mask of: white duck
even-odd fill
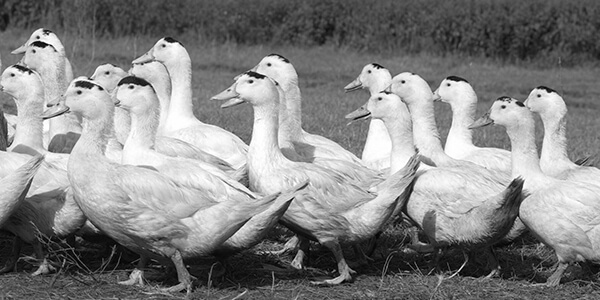
[[[540,167],[544,173],[555,178],[582,182],[595,185],[600,185],[600,171],[598,168],[589,166],[580,166],[572,162],[569,158],[567,152],[566,122],[567,108],[563,98],[554,90],[543,85],[532,90],[525,102],[525,104],[531,111],[539,114],[542,120],[544,128],[544,136],[540,160]]]
[[[232,133],[214,125],[203,123],[195,117],[193,108],[191,79],[192,73],[191,60],[187,51],[181,43],[169,37],[161,39],[145,54],[133,61],[134,64],[155,60],[162,63],[166,68],[171,77],[172,87],[169,110],[164,129],[164,135],[185,141],[201,149],[226,161],[236,169],[242,168],[246,163],[246,155],[249,147],[237,136]]]
[[[466,180],[475,180],[479,182],[478,186],[471,186],[481,192],[487,191],[486,195],[490,196],[499,194],[510,183],[510,177],[508,173],[485,168],[468,161],[453,159],[444,152],[439,136],[435,120],[433,102],[434,95],[426,81],[418,75],[410,72],[404,72],[393,77],[391,85],[386,91],[395,93],[405,102],[410,112],[413,128],[414,143],[423,161],[434,166],[442,167],[456,167],[469,174]],[[503,239],[502,243],[511,241],[526,231],[526,228],[518,218],[509,234]],[[472,200],[477,202],[484,201],[485,197],[481,197]]]
[[[183,158],[172,157],[159,153],[153,149],[154,139],[158,125],[159,103],[151,85],[143,79],[133,76],[127,76],[120,81],[116,94],[120,106],[130,112],[132,119],[131,131],[124,148],[123,164],[152,167],[165,176],[181,186],[197,189],[208,192],[217,203],[227,200],[234,200],[242,202],[260,202],[255,194],[213,165],[196,160]],[[260,242],[278,221],[290,204],[289,200],[300,187],[294,187],[291,192],[284,194],[275,201],[271,207],[251,218],[242,228],[215,250],[215,254],[224,255],[250,248]]]
[[[65,60],[65,56],[51,45],[41,41],[34,41],[28,46],[22,61],[27,67],[39,73],[44,86],[44,95],[46,104],[51,103],[60,97],[66,88],[69,82],[64,71]],[[81,130],[80,120],[73,116],[64,116],[49,121],[48,135],[44,138],[47,140],[48,150],[52,152],[61,153],[69,153],[75,143],[79,137]]]
[[[233,170],[230,164],[214,155],[210,154],[191,144],[176,138],[165,136],[163,129],[166,119],[170,102],[171,86],[170,77],[164,65],[156,61],[152,61],[144,63],[133,64],[128,73],[144,79],[150,83],[153,87],[160,104],[160,113],[159,122],[155,144],[155,150],[159,152],[170,156],[190,158],[200,160],[217,166],[222,170],[226,172]],[[240,175],[244,175],[245,171],[239,170]],[[247,177],[241,181],[247,182]]]
[[[46,158],[44,164],[34,179],[26,200],[5,225],[3,228],[13,233],[20,239],[14,245],[15,249],[12,254],[18,256],[22,241],[33,244],[38,259],[43,259],[42,263],[34,275],[50,273],[51,267],[45,258],[39,239],[38,232],[47,237],[65,237],[75,232],[85,221],[85,217],[74,201],[70,190],[66,172],[68,155],[49,152],[42,147],[42,132],[43,88],[41,80],[37,73],[18,64],[5,69],[0,80],[4,92],[14,97],[18,108],[18,124],[14,142],[9,149],[12,153],[0,152],[3,160],[11,160],[2,164],[3,168],[10,168],[10,164],[28,159],[33,155],[43,154]],[[16,257],[11,257],[1,272],[12,271],[16,262]]]
[[[74,78],[72,66],[66,54],[65,48],[64,46],[56,34],[50,30],[42,28],[39,28],[34,31],[26,42],[21,46],[11,52],[11,54],[24,54],[26,51],[29,45],[36,41],[40,41],[48,44],[53,46],[65,59],[64,70],[65,77],[67,82],[70,82]]]
[[[487,179],[474,177],[471,169],[452,166],[430,167],[422,165],[416,176],[412,192],[405,208],[405,212],[426,234],[433,247],[439,249],[449,246],[457,246],[468,249],[481,248],[485,250],[492,268],[490,276],[496,273],[499,267],[491,247],[508,233],[517,217],[521,196],[522,180],[515,180],[507,187]],[[347,116],[347,118],[356,119],[372,117],[382,119],[388,130],[392,144],[390,172],[397,172],[416,152],[413,141],[411,116],[406,106],[397,95],[386,91],[372,96],[366,105]]]
[[[270,54],[263,58],[252,70],[258,73],[263,74],[273,79],[280,84],[283,91],[283,95],[280,106],[279,143],[285,154],[286,149],[290,148],[308,162],[324,159],[329,160],[333,159],[346,161],[363,166],[362,161],[352,153],[345,149],[335,142],[329,139],[319,135],[307,133],[302,127],[302,101],[300,89],[298,85],[298,75],[294,67],[288,59],[278,54]]]
[[[184,260],[209,254],[243,226],[251,217],[263,211],[270,206],[273,199],[267,199],[263,202],[243,202],[228,200],[209,206],[202,199],[212,198],[209,194],[179,186],[157,172],[147,168],[111,163],[103,153],[106,146],[106,132],[111,132],[112,126],[114,105],[109,94],[100,86],[89,80],[74,80],[66,91],[64,105],[59,104],[45,113],[46,118],[62,113],[70,112],[81,115],[85,121],[81,137],[70,155],[68,173],[77,203],[92,223],[110,237],[122,245],[142,255],[140,262],[142,268],[148,258],[156,259],[163,263],[174,263],[180,283],[165,290],[176,291],[186,289],[189,295],[191,288],[191,277],[184,264]]]
[[[374,118],[369,121],[369,128],[366,139],[361,158],[364,164],[368,167],[377,170],[384,170],[390,167],[390,156],[392,145],[387,129],[382,120]],[[361,89],[368,89],[371,96],[382,91],[389,86],[392,77],[390,71],[376,63],[372,63],[365,66],[358,77],[344,88],[346,92],[355,91]]]
[[[317,241],[332,251],[337,260],[339,276],[333,279],[316,282],[314,284],[338,284],[351,279],[354,272],[347,265],[340,247],[340,242],[353,244],[371,237],[378,232],[391,216],[397,204],[405,201],[419,161],[413,158],[403,170],[391,176],[378,187],[378,194],[373,194],[355,185],[350,184],[334,170],[324,168],[312,163],[296,162],[287,159],[280,150],[278,143],[279,90],[272,79],[252,71],[248,71],[238,77],[235,84],[212,99],[219,100],[230,100],[221,107],[228,107],[248,101],[254,107],[254,124],[248,157],[250,188],[261,193],[270,193],[279,189],[288,189],[298,183],[309,180],[310,184],[303,192],[297,196],[284,215],[281,222],[300,236],[300,249],[292,265],[298,268],[303,268],[304,254],[308,247],[309,239]]]
[[[445,153],[454,158],[469,161],[485,167],[503,172],[510,173],[511,167],[510,151],[504,149],[487,147],[478,147],[473,144],[472,136],[472,132],[468,127],[474,121],[478,101],[477,96],[474,90],[467,80],[457,76],[449,76],[442,81],[434,93],[434,100],[438,100],[449,104],[452,110],[452,123],[446,141],[444,148]]]
[[[600,262],[600,187],[587,184],[569,181],[559,180],[546,175],[541,171],[535,140],[535,122],[532,114],[523,103],[509,97],[500,97],[493,104],[488,113],[473,123],[472,128],[493,124],[504,126],[511,141],[512,155],[512,177],[522,177],[525,181],[524,190],[528,195],[520,207],[519,216],[534,235],[545,244],[555,250],[559,263],[557,269],[547,280],[546,285],[555,286],[559,284],[563,273],[570,263],[581,261]]]

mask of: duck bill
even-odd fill
[[[41,117],[44,119],[48,119],[56,117],[64,114],[70,111],[69,107],[59,102],[59,103],[49,108],[44,111]]]
[[[433,94],[433,99],[431,99],[435,102],[439,102],[442,101],[440,94],[439,96],[439,91],[437,88]]]
[[[356,121],[369,119],[371,116],[371,112],[367,110],[366,105],[367,107],[367,103],[356,110],[350,113],[345,116],[346,119],[350,119],[350,122],[346,125],[349,125]]]
[[[28,45],[24,44],[22,45],[16,49],[11,52],[11,54],[15,55],[20,54],[22,54],[26,52],[27,46]]]
[[[470,129],[474,129],[479,128],[493,124],[494,124],[494,121],[490,118],[490,114],[489,112],[485,114],[478,119],[473,122],[468,128]]]
[[[358,90],[363,88],[362,82],[361,82],[359,78],[356,78],[356,79],[344,87],[345,92],[350,92]]]
[[[55,98],[47,102],[46,107],[50,108],[55,106],[59,104],[61,101],[63,97],[62,95],[60,96]]]
[[[225,90],[218,94],[212,97],[211,96],[211,100],[218,101],[227,101],[221,105],[221,108],[227,108],[235,106],[244,103],[244,100],[239,97],[240,95],[235,91],[236,83],[234,83],[234,84]]]
[[[132,61],[132,64],[140,64],[148,62],[153,61],[155,58],[152,53],[152,50],[148,51],[148,52]]]

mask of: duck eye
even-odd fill
[[[506,105],[501,105],[501,108],[504,109],[506,108]]]
[[[40,36],[39,35],[34,38],[39,39],[40,39]]]
[[[133,85],[129,85],[128,88],[129,89],[131,90],[135,88],[134,87]]]
[[[35,55],[36,51],[35,48],[34,50],[33,48],[32,53],[34,53]]]
[[[109,75],[110,73],[110,71],[106,71],[105,74],[105,75]]]
[[[541,96],[541,94],[537,94],[537,97],[540,98]]]
[[[14,73],[10,73],[11,78],[12,77],[15,77],[15,74]]]
[[[81,90],[77,90],[76,93],[77,95],[81,95],[82,93],[82,91]]]
[[[273,65],[271,63],[267,63],[267,66],[270,67]]]
[[[253,84],[254,82],[254,80],[248,80],[248,81],[249,84]]]
[[[452,85],[449,83],[447,83],[447,86],[450,87]]]
[[[401,80],[402,85],[403,84],[407,82],[405,80]]]
[[[370,70],[368,70],[367,73],[370,74],[373,72]]]
[[[378,97],[377,100],[381,101],[382,99],[382,97]]]
[[[162,48],[166,48],[166,44],[162,44]]]

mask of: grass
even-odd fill
[[[600,70],[589,68],[563,68],[558,64],[541,68],[498,64],[484,59],[449,56],[445,57],[397,54],[393,56],[374,55],[329,47],[301,48],[273,46],[241,46],[234,44],[216,44],[189,36],[177,37],[186,46],[193,60],[193,80],[195,113],[201,120],[224,127],[249,142],[252,124],[252,111],[248,105],[228,110],[219,110],[219,104],[207,100],[213,95],[230,86],[234,76],[254,66],[264,56],[274,52],[286,56],[298,70],[303,98],[303,117],[305,130],[331,138],[359,155],[368,129],[366,122],[347,126],[343,116],[367,101],[367,92],[343,93],[343,87],[355,78],[366,63],[377,62],[385,66],[395,74],[405,71],[412,71],[424,77],[434,90],[447,75],[458,75],[471,81],[480,98],[478,112],[482,114],[498,96],[506,95],[524,100],[532,88],[544,84],[562,93],[570,108],[568,123],[569,153],[573,158],[595,154],[600,145],[600,121],[597,117],[600,86],[597,82]],[[231,267],[223,277],[215,278],[208,276],[212,260],[204,260],[190,269],[198,280],[191,299],[353,299],[554,299],[558,298],[591,299],[600,297],[600,287],[594,273],[585,265],[570,267],[560,287],[550,288],[532,285],[544,281],[552,272],[555,257],[552,251],[530,238],[497,250],[503,272],[500,278],[484,281],[477,279],[485,274],[485,264],[474,255],[458,276],[448,278],[463,262],[462,254],[455,250],[448,251],[442,259],[439,274],[428,274],[429,255],[417,255],[404,251],[405,232],[400,224],[386,230],[374,262],[357,270],[355,282],[334,287],[314,287],[308,282],[314,277],[334,275],[336,267],[333,256],[326,250],[314,245],[310,260],[310,268],[302,272],[289,272],[280,270],[294,257],[260,255],[254,250],[230,258]],[[162,281],[151,275],[146,288],[117,286],[116,281],[125,279],[135,263],[120,251],[107,263],[107,255],[68,252],[87,264],[87,268],[71,266],[54,275],[31,277],[34,266],[21,260],[18,272],[0,276],[0,299],[161,299],[182,298],[183,294],[162,294],[156,288],[173,284],[173,278]],[[77,75],[91,75],[95,66],[109,62],[127,68],[130,61],[148,50],[160,37],[135,37],[112,40],[98,40],[74,36],[62,36]],[[5,68],[20,58],[7,54],[29,37],[29,31],[8,31],[0,33],[0,50]],[[476,131],[475,136],[478,144],[509,148],[509,142],[502,128],[493,127]],[[436,115],[442,136],[446,135],[450,122],[449,105],[437,104]],[[285,231],[277,231],[256,249],[278,249],[283,244]],[[10,250],[10,237],[0,235],[0,265]],[[0,95],[4,111],[15,112],[14,102],[5,95]],[[75,260],[60,253],[54,257],[60,263]],[[165,273],[157,266],[154,273]],[[541,128],[538,135],[541,142]]]

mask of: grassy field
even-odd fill
[[[329,137],[359,155],[365,139],[367,122],[347,126],[344,116],[367,101],[367,92],[344,94],[343,87],[355,78],[366,63],[377,62],[385,66],[394,74],[407,70],[424,76],[434,90],[447,75],[457,75],[470,80],[480,98],[479,113],[483,113],[498,96],[506,95],[524,100],[531,89],[539,85],[549,86],[562,93],[569,106],[568,133],[570,154],[573,158],[596,154],[600,145],[600,121],[596,115],[600,110],[598,99],[600,95],[600,70],[585,68],[563,69],[558,62],[543,69],[503,65],[477,58],[406,55],[379,56],[328,47],[300,48],[269,46],[240,46],[233,44],[216,44],[189,36],[177,37],[187,48],[192,58],[195,114],[202,120],[230,130],[249,143],[252,125],[252,110],[248,105],[228,110],[219,110],[219,104],[207,100],[213,95],[230,86],[234,76],[253,67],[265,54],[278,53],[290,59],[298,71],[304,100],[303,111],[304,129]],[[290,254],[278,257],[258,254],[260,249],[277,249],[283,244],[286,231],[278,231],[256,249],[230,258],[232,267],[221,277],[208,276],[212,260],[202,261],[190,270],[198,279],[192,299],[484,299],[596,299],[600,297],[600,286],[594,273],[586,265],[570,267],[560,287],[548,288],[535,284],[542,282],[552,273],[555,260],[553,252],[529,238],[497,250],[502,268],[501,277],[485,281],[479,279],[485,272],[485,264],[474,254],[469,264],[456,276],[449,278],[462,264],[462,254],[455,250],[448,251],[442,259],[440,271],[428,275],[429,256],[414,254],[403,250],[406,238],[401,224],[387,229],[372,264],[356,269],[359,273],[354,282],[334,287],[314,287],[308,282],[316,277],[331,276],[336,269],[334,257],[326,250],[314,245],[310,260],[310,268],[302,272],[291,272],[283,269],[293,258]],[[108,255],[59,252],[55,256],[70,267],[52,276],[31,277],[32,265],[24,260],[19,263],[19,272],[0,276],[0,299],[159,299],[182,298],[184,294],[161,294],[157,288],[175,283],[173,278],[163,281],[155,278],[163,271],[158,267],[145,288],[118,286],[115,281],[126,279],[134,264],[119,252],[108,261]],[[58,34],[64,42],[77,75],[91,75],[97,65],[109,62],[127,68],[132,60],[149,49],[161,36],[103,40]],[[3,68],[21,59],[8,54],[29,36],[29,31],[7,31],[0,34]],[[494,127],[476,131],[477,144],[509,148],[509,143],[503,129]],[[437,104],[436,110],[439,130],[444,138],[450,125],[450,108],[444,104]],[[8,236],[0,236],[0,264],[4,263],[11,241]],[[14,103],[5,95],[0,95],[4,111],[15,112]],[[77,256],[87,267],[77,266],[70,262]],[[538,136],[540,141],[542,132],[540,127]]]

